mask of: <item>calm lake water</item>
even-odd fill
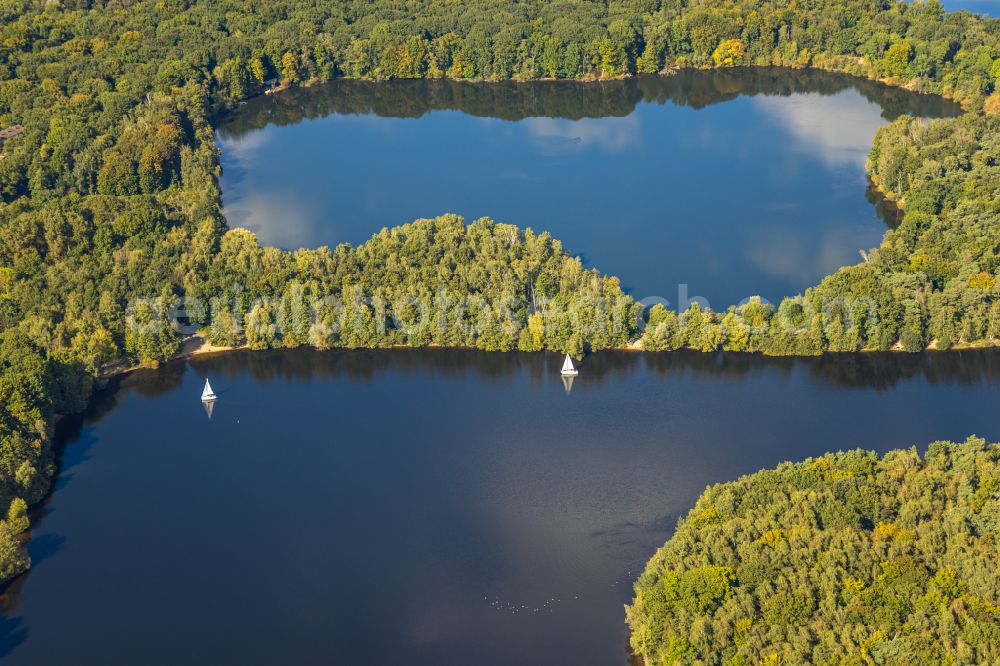
[[[841,266],[860,262],[859,250],[877,246],[895,214],[881,214],[867,186],[864,164],[876,128],[904,113],[928,117],[951,115],[958,109],[945,101],[828,73],[769,69],[696,72],[602,83],[561,82],[478,84],[432,81],[346,82],[252,99],[220,127],[223,200],[229,223],[254,229],[264,243],[289,248],[362,242],[382,228],[452,211],[472,219],[483,216],[551,233],[592,266],[619,277],[636,298],[660,297],[675,305],[683,302],[682,284],[688,297],[702,296],[719,309],[755,293],[775,302],[812,285]]]
[[[587,358],[569,395],[563,386],[557,356],[423,350],[328,352],[296,350],[219,355],[133,375],[100,398],[83,422],[62,424],[60,438],[67,442],[56,489],[35,520],[29,549],[36,567],[6,591],[0,625],[0,654],[9,664],[410,664],[538,664],[625,665],[628,660],[622,607],[630,598],[631,581],[707,484],[830,450],[861,447],[882,451],[971,434],[1000,439],[1000,353],[835,356],[801,361],[734,355],[604,353]],[[221,395],[210,421],[198,399],[206,374]]]

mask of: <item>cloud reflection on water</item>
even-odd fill
[[[838,168],[846,165],[862,169],[871,146],[872,139],[878,128],[885,124],[878,106],[872,103],[860,103],[856,96],[845,90],[832,96],[815,93],[801,93],[790,97],[760,96],[752,98],[751,102],[757,110],[775,117],[780,125],[786,128],[800,150],[816,156],[830,168]]]
[[[810,241],[815,234],[790,232],[786,229],[761,229],[749,238],[745,253],[746,260],[760,271],[771,276],[799,282],[806,282],[815,276],[817,269],[824,274],[832,273],[842,266],[858,263],[860,259],[858,252],[850,250],[852,241],[863,234],[846,223],[844,228],[829,228],[817,239]]]
[[[641,144],[642,130],[638,115],[633,114],[626,117],[588,118],[577,120],[572,120],[553,118],[530,118],[522,121],[539,153],[548,156],[564,155],[593,147],[611,153],[620,153],[630,149],[638,148]]]

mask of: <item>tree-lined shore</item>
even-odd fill
[[[649,666],[664,664],[986,664],[1000,661],[1000,548],[1000,445],[973,438],[962,444],[934,442],[922,458],[915,450],[889,452],[880,458],[872,452],[852,451],[786,464],[707,489],[667,543],[654,555],[635,585],[635,599],[627,611],[632,647]]]
[[[27,528],[23,507],[44,497],[54,468],[50,434],[54,415],[82,410],[103,366],[120,361],[156,363],[176,355],[185,327],[201,328],[218,344],[349,346],[452,344],[488,349],[552,349],[577,353],[641,341],[646,350],[686,347],[791,354],[995,343],[1000,334],[1000,293],[996,283],[998,238],[1000,22],[964,13],[944,13],[938,2],[695,2],[467,3],[350,1],[317,4],[283,0],[252,6],[241,0],[40,3],[12,0],[0,6],[0,130],[4,130],[0,176],[0,509],[10,508],[0,528],[0,580],[29,566],[16,534]],[[683,67],[739,66],[826,68],[959,100],[968,111],[961,118],[921,124],[903,118],[879,133],[870,161],[872,177],[904,209],[904,220],[862,264],[844,269],[775,309],[754,301],[725,312],[652,310],[643,329],[636,304],[613,279],[584,268],[549,236],[483,220],[469,226],[451,216],[383,231],[361,246],[287,251],[261,247],[248,231],[228,230],[221,212],[213,121],[219,112],[270,87],[320,83],[335,77],[493,79],[606,79]]]

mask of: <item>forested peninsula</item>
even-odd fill
[[[679,525],[672,539],[654,555],[636,584],[634,603],[627,609],[632,648],[649,664],[819,664],[994,664],[1000,662],[1000,547],[1000,445],[972,439],[962,444],[934,442],[922,458],[915,450],[890,452],[881,458],[870,452],[851,451],[784,465],[709,488]]]
[[[154,363],[174,357],[186,332],[201,329],[212,342],[260,348],[309,344],[317,346],[459,345],[490,349],[582,351],[624,346],[639,339],[646,351],[688,347],[790,354],[994,343],[1000,336],[998,186],[1000,22],[965,13],[945,13],[938,2],[724,2],[720,0],[600,2],[406,2],[192,1],[0,1],[0,431],[0,505],[8,515],[0,526],[0,581],[29,566],[18,535],[28,527],[26,507],[44,497],[55,466],[50,435],[55,414],[81,411],[104,369],[118,361]],[[903,118],[880,132],[871,155],[871,178],[906,212],[903,221],[860,265],[847,267],[776,309],[755,300],[727,312],[651,310],[645,325],[638,304],[612,279],[585,268],[548,235],[482,220],[470,225],[448,216],[383,231],[361,246],[287,251],[262,247],[248,231],[228,229],[221,213],[213,119],[227,108],[268,88],[315,84],[334,78],[603,79],[682,68],[761,65],[828,69],[956,99],[968,111],[958,119],[921,123]]]

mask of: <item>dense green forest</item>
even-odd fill
[[[707,489],[668,543],[656,553],[635,585],[635,600],[627,611],[632,647],[650,664],[995,664],[1000,660],[1000,445],[972,439],[963,444],[934,442],[922,459],[915,450],[890,452],[881,458],[870,452],[854,451],[783,465]]]
[[[993,342],[1000,334],[996,276],[997,142],[1000,23],[966,13],[944,13],[938,2],[651,0],[608,2],[303,1],[87,0],[0,0],[0,395],[0,506],[9,513],[0,530],[0,580],[28,566],[18,535],[28,527],[25,506],[43,497],[55,465],[50,439],[54,415],[81,410],[103,368],[117,361],[157,363],[176,354],[185,333],[202,327],[213,341],[256,347],[302,344],[355,346],[458,344],[491,349],[556,349],[575,352],[625,344],[641,335],[636,305],[613,280],[585,270],[549,237],[483,221],[464,228],[454,217],[422,222],[380,234],[366,245],[287,252],[263,247],[246,231],[227,231],[219,203],[219,161],[212,120],[218,113],[270,86],[301,86],[334,78],[609,79],[676,68],[774,65],[835,70],[960,100],[969,113],[925,127],[902,120],[881,133],[872,155],[872,176],[905,209],[905,220],[868,259],[776,309],[753,302],[725,313],[651,311],[643,347],[758,350],[774,354],[813,354],[823,351]]]
[[[213,317],[205,334],[215,344],[233,346],[245,342],[252,350],[308,344],[316,347],[455,346],[493,351],[563,349],[578,355],[587,349],[624,347],[636,334],[639,306],[622,292],[617,279],[603,277],[566,255],[557,240],[483,218],[466,227],[461,217],[448,215],[384,230],[356,249],[346,245],[288,253],[260,246],[251,232],[236,229],[226,234],[201,286]]]

